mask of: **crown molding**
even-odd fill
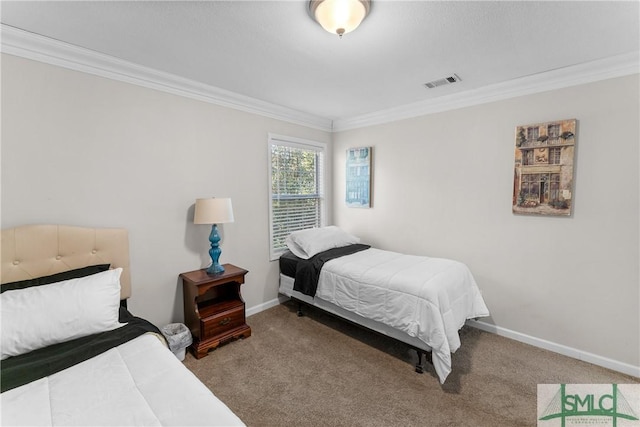
[[[1,24],[1,52],[53,65],[132,84],[217,105],[321,130],[331,132],[332,128],[332,120],[291,109],[181,77],[142,66],[110,56],[53,39]]]
[[[386,123],[441,112],[553,90],[629,75],[640,73],[640,52],[631,52],[625,54],[590,62],[562,68],[475,89],[366,114],[346,119],[334,120],[333,127],[334,132],[342,131]]]
[[[279,120],[329,132],[342,131],[370,126],[507,99],[639,73],[640,69],[640,52],[633,52],[604,59],[562,68],[480,88],[387,109],[349,118],[332,120],[270,103],[181,77],[149,68],[83,48],[1,24],[1,52],[90,74],[149,88]]]

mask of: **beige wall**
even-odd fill
[[[267,141],[269,132],[330,143],[329,133],[86,74],[7,55],[2,55],[2,228],[31,223],[55,223],[101,227],[125,227],[130,234],[133,295],[129,304],[133,312],[161,326],[172,321],[182,321],[182,293],[177,274],[206,266],[210,226],[192,224],[194,202],[197,197],[232,197],[236,222],[220,226],[223,237],[221,262],[232,263],[250,270],[242,293],[250,310],[277,298],[278,265],[269,261]]]
[[[554,343],[634,367],[640,366],[639,227],[639,77],[633,76],[615,79],[334,134],[334,222],[378,247],[395,251],[458,259],[468,264],[475,276],[492,314],[485,322],[515,333]],[[572,217],[515,216],[511,211],[515,134],[516,125],[578,118],[575,174],[574,213]],[[344,164],[346,148],[360,146],[373,146],[373,209],[348,209],[344,203]]]
[[[639,225],[638,75],[334,134],[334,222],[383,249],[459,259],[470,265],[493,315],[484,321],[508,330],[633,366],[640,366]],[[250,269],[243,292],[248,308],[255,310],[276,298],[278,266],[268,261],[267,140],[268,132],[325,142],[333,138],[329,133],[3,54],[2,65],[1,227],[32,223],[59,223],[75,225],[126,227],[130,232],[133,288],[132,311],[160,325],[182,319],[182,297],[177,274],[207,265],[209,227],[191,224],[195,197],[228,196],[233,199],[236,223],[223,225],[222,260]],[[567,118],[578,118],[574,204],[575,214],[570,218],[513,216],[511,208],[515,126]],[[373,209],[346,209],[344,202],[344,154],[347,147],[374,146]]]

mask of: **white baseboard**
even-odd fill
[[[594,354],[524,334],[480,321],[468,320],[467,325],[478,329],[521,342],[579,360],[629,375],[640,378],[640,366],[635,366]],[[247,317],[278,305],[283,302],[289,300],[287,296],[279,295],[278,297],[257,306],[247,309],[246,315]]]
[[[246,310],[246,316],[248,317],[278,305],[283,301],[285,301],[289,299],[287,297],[283,297],[282,301],[279,296],[278,298],[276,298],[266,302],[250,308]]]
[[[636,377],[640,377],[640,366],[635,366],[591,353],[535,337],[524,334],[480,321],[468,320],[467,325],[517,341],[521,342],[579,360],[619,372]]]

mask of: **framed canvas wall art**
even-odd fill
[[[576,119],[570,119],[527,125],[517,126],[515,138],[515,159],[512,210],[514,214],[556,215],[571,215],[573,206],[574,178],[574,163],[576,144]]]
[[[371,169],[372,147],[361,147],[359,148],[351,148],[347,150],[346,157],[346,206],[353,207],[367,208],[371,207]]]

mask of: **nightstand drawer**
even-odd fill
[[[229,310],[201,319],[201,329],[203,332],[203,340],[225,333],[245,324],[245,317],[244,304],[243,304]]]

